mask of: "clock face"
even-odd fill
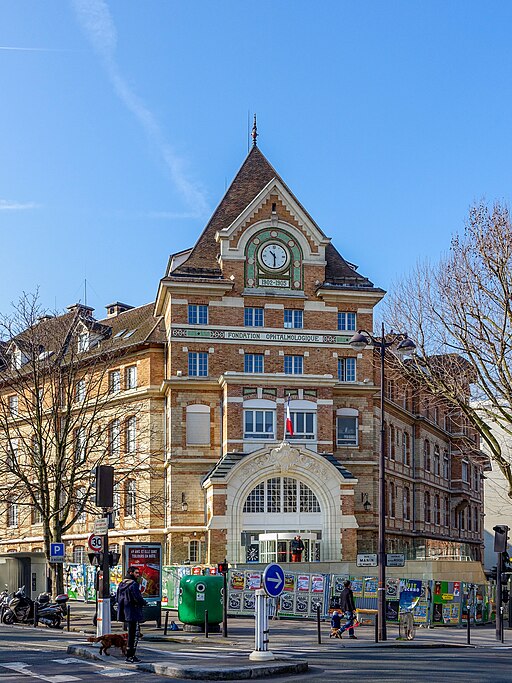
[[[288,260],[288,254],[284,247],[276,243],[270,243],[263,248],[260,254],[260,260],[265,267],[272,270],[277,270],[283,268],[286,264]]]

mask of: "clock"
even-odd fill
[[[284,247],[277,243],[269,243],[260,251],[260,261],[265,267],[271,270],[278,270],[283,268],[287,264],[289,256],[287,251]]]

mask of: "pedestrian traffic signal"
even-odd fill
[[[101,552],[97,553],[93,552],[89,553],[88,554],[89,560],[91,565],[94,566],[98,566],[96,567],[102,566],[103,562],[103,553]]]
[[[509,591],[507,588],[503,588],[502,591],[502,602],[504,603],[508,603],[509,601]]]
[[[512,564],[510,556],[508,552],[504,551],[502,554],[502,563],[503,569],[505,572],[512,573]]]
[[[221,563],[218,563],[218,573],[221,574],[227,574],[228,572],[228,563],[225,561]]]
[[[120,557],[120,553],[118,552],[110,551],[109,554],[109,565],[111,568],[116,566],[119,562]]]

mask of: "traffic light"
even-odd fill
[[[494,542],[494,552],[498,553],[507,551],[508,539],[508,535],[509,527],[506,525],[498,525],[493,527],[495,533]]]
[[[510,556],[508,552],[504,551],[502,554],[503,562],[503,570],[508,573],[512,573],[512,564]]]
[[[228,572],[228,563],[225,561],[221,563],[218,563],[217,567],[219,575],[220,574],[227,574]]]
[[[109,565],[111,568],[115,566],[119,563],[120,556],[119,552],[110,551],[109,554]]]
[[[103,554],[102,552],[98,553],[92,552],[88,554],[89,560],[91,565],[99,567],[102,566],[103,560]]]
[[[508,603],[509,601],[509,591],[507,588],[503,588],[502,591],[502,602],[504,603]]]
[[[114,467],[107,465],[98,465],[96,468],[96,506],[104,508],[113,508],[114,473]]]

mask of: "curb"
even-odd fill
[[[271,662],[266,662],[261,664],[253,663],[246,666],[240,665],[217,668],[182,666],[177,665],[173,662],[145,663],[136,664],[136,669],[153,673],[172,678],[181,678],[204,681],[209,680],[242,680],[289,674],[303,673],[308,670],[308,662],[304,660],[293,660],[282,657]],[[106,657],[90,646],[76,645],[69,645],[66,652],[89,660],[105,662],[111,661],[110,657]],[[133,666],[116,661],[117,666],[133,671]]]

